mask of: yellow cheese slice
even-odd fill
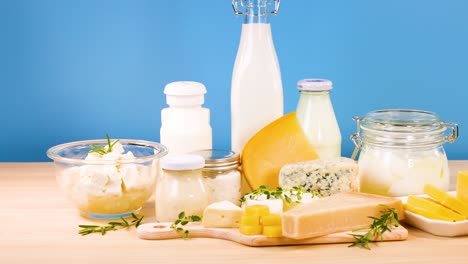
[[[411,204],[405,204],[405,206],[404,206],[406,210],[422,216],[426,217],[430,219],[448,221],[453,222],[453,219],[450,218],[444,215],[439,214],[431,210],[429,210],[425,208],[415,206]]]
[[[464,202],[468,204],[468,171],[462,171],[458,172],[457,185],[457,189],[456,187],[457,193],[457,198]]]
[[[278,177],[281,167],[286,164],[309,160],[314,160],[320,158],[309,142],[298,121],[294,112],[292,112],[274,121],[255,134],[247,143],[244,148],[242,155],[242,167],[247,181],[252,189],[258,189],[262,184],[271,188],[278,188]]]
[[[459,214],[444,206],[431,199],[422,197],[414,196],[410,195],[409,197],[408,195],[407,205],[420,208],[429,211],[433,212],[435,214],[444,216],[452,220],[453,221],[458,221],[465,220],[464,216]]]
[[[404,218],[402,201],[394,198],[355,192],[346,192],[319,199],[313,202],[299,205],[283,213],[282,220],[283,236],[295,239],[300,239],[311,238],[339,232],[356,230],[357,229],[370,227],[373,221],[370,217],[381,217],[383,209],[385,211],[385,206],[394,208],[398,214],[399,220]]]
[[[454,211],[462,215],[466,218],[468,218],[468,204],[466,204],[460,200],[455,197],[450,195],[434,186],[429,184],[426,184],[423,189],[423,192],[428,195],[433,199],[444,206],[449,208]]]

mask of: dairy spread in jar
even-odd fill
[[[351,137],[357,147],[353,157],[360,148],[361,152],[358,163],[359,169],[360,191],[370,193],[389,196],[403,196],[422,193],[425,184],[431,184],[443,190],[448,191],[450,175],[447,157],[442,144],[448,142],[453,143],[458,138],[458,127],[455,123],[443,122],[435,113],[419,110],[397,109],[372,111],[364,117],[355,118],[358,124],[358,132]],[[449,135],[444,134],[448,127],[452,129]]]

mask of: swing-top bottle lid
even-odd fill
[[[327,91],[331,90],[333,85],[332,81],[325,79],[302,79],[304,80],[300,80],[297,84],[297,88],[301,91]]]

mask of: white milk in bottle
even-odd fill
[[[243,15],[245,18],[242,28],[240,43],[233,71],[231,89],[231,138],[232,150],[241,154],[245,144],[255,133],[268,124],[283,115],[283,95],[280,69],[272,38],[271,28],[268,20],[269,14],[276,14],[279,6],[279,0],[237,0],[232,3],[237,15]],[[268,10],[270,3],[276,6],[272,12]],[[238,7],[239,3],[245,10],[240,11]]]
[[[306,79],[298,82],[297,86],[300,92],[300,96],[296,111],[297,118],[310,143],[315,149],[320,158],[332,158],[341,156],[341,135],[329,94],[332,87],[332,81],[321,79]]]

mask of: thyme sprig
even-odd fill
[[[398,214],[394,208],[391,208],[385,205],[380,205],[386,208],[380,212],[382,214],[380,218],[369,216],[369,218],[373,219],[373,223],[371,224],[370,228],[367,233],[363,234],[350,234],[356,241],[352,243],[349,247],[353,247],[356,246],[370,250],[369,243],[373,240],[380,239],[378,240],[383,240],[383,234],[388,231],[388,232],[392,232],[391,228],[400,226],[398,219]]]
[[[181,235],[184,239],[188,237],[190,233],[188,230],[184,230],[182,226],[186,225],[190,222],[199,222],[201,221],[201,217],[196,215],[193,215],[187,216],[185,212],[183,211],[179,213],[178,218],[170,227],[172,229]]]
[[[284,199],[288,204],[295,203],[299,203],[302,199],[303,195],[307,193],[312,194],[312,196],[317,196],[317,193],[310,192],[305,189],[301,186],[296,186],[288,190],[283,190],[280,186],[273,190],[269,187],[262,185],[257,189],[246,195],[241,198],[240,201],[242,203],[246,202],[246,199],[254,200],[258,197],[262,195],[266,196],[267,200],[272,199]]]
[[[105,145],[99,146],[98,146],[91,144],[90,146],[92,149],[87,153],[96,153],[102,155],[112,152],[112,150],[113,146],[121,139],[114,140],[112,143],[109,136],[110,135],[106,133],[107,143],[107,150]]]
[[[101,226],[95,225],[79,225],[80,231],[79,229],[79,234],[85,236],[83,235],[88,235],[94,233],[101,233],[101,235],[105,235],[108,231],[115,231],[119,229],[128,228],[132,226],[138,227],[141,223],[144,217],[145,216],[141,216],[141,218],[138,218],[133,212],[131,215],[133,219],[132,218],[131,223],[122,217],[121,218],[122,222],[109,222],[108,225]]]

